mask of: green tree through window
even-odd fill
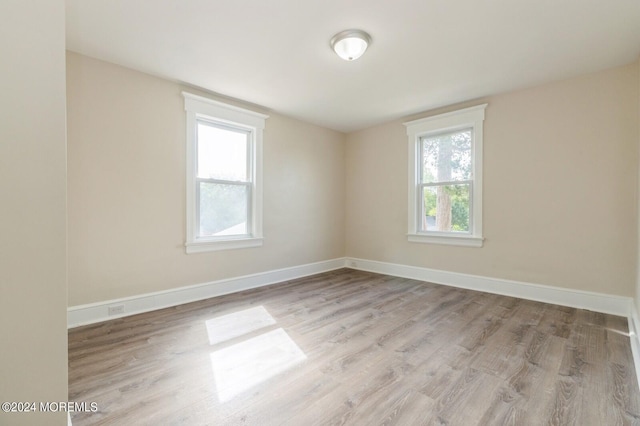
[[[469,181],[471,177],[471,129],[422,138],[423,181],[426,185],[423,192],[424,206],[423,229],[448,232],[453,231],[469,231]]]

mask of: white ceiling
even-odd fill
[[[350,131],[433,108],[633,62],[640,56],[640,0],[264,0],[67,0],[67,48],[86,55],[206,89],[219,94],[257,104],[277,112],[340,131]],[[359,28],[371,34],[373,42],[363,57],[353,62],[342,61],[330,50],[329,40],[335,33],[350,28]]]

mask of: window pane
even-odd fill
[[[447,185],[423,187],[423,211],[421,219],[420,230],[425,231],[456,232],[469,232],[469,196],[470,184],[460,184],[458,185]]]
[[[472,179],[471,174],[471,129],[422,138],[422,178],[424,183],[468,180]]]
[[[199,185],[200,196],[199,215],[199,237],[214,236],[239,235],[246,235],[248,232],[247,223],[248,201],[248,195],[249,187],[244,185],[235,185],[200,182]]]
[[[234,130],[215,126],[205,122],[198,122],[197,129],[197,176],[201,178],[209,178],[234,181],[247,181],[247,149],[248,133],[240,130]]]

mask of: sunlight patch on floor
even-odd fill
[[[263,306],[259,306],[253,308],[240,311],[207,320],[206,325],[209,341],[211,345],[213,345],[241,336],[262,328],[276,323],[275,319],[271,316]]]
[[[634,334],[633,332],[629,332],[621,330],[611,328],[607,328],[605,329],[614,333],[622,335],[626,337],[633,336]]]
[[[226,402],[243,392],[292,367],[306,359],[306,355],[302,351],[282,328],[277,329],[211,353],[211,361],[214,374],[219,402]]]

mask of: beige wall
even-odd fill
[[[632,296],[634,291],[636,256],[636,179],[638,168],[638,63],[547,85],[479,100],[464,106],[487,102],[484,138],[484,232],[486,240],[483,249],[407,243],[407,138],[401,120],[347,135],[346,149],[346,256],[354,257],[626,296]],[[442,111],[434,111],[407,119],[424,117]]]
[[[270,113],[264,133],[264,247],[185,255],[185,117],[182,90],[194,91],[178,84],[104,62],[67,52],[69,197],[69,306],[135,295],[341,257],[344,250],[344,135],[339,133]]]
[[[66,267],[65,98],[65,56],[64,1],[38,0],[31,1],[9,0],[0,3],[0,77],[0,369],[0,401],[67,401]],[[66,424],[66,413],[33,413],[21,414],[0,412],[0,425],[43,425]]]
[[[634,299],[636,312],[640,312],[640,148],[639,149],[638,161],[639,167],[637,178],[636,207],[635,213],[638,226],[637,241],[637,248],[636,269],[636,286],[635,297]],[[637,121],[638,127],[638,146],[640,147],[640,56],[637,62],[638,70],[637,76],[638,78],[638,117]]]
[[[636,195],[639,135],[639,63],[525,90],[486,98],[460,106],[489,102],[485,119],[484,210],[485,246],[481,249],[407,243],[407,145],[403,119],[346,135],[271,113],[265,132],[265,245],[261,248],[188,255],[184,253],[185,122],[181,92],[185,86],[69,52],[67,58],[69,157],[69,306],[79,305],[346,256],[627,296],[634,295],[637,243]],[[453,109],[449,108],[405,118],[414,119]]]

